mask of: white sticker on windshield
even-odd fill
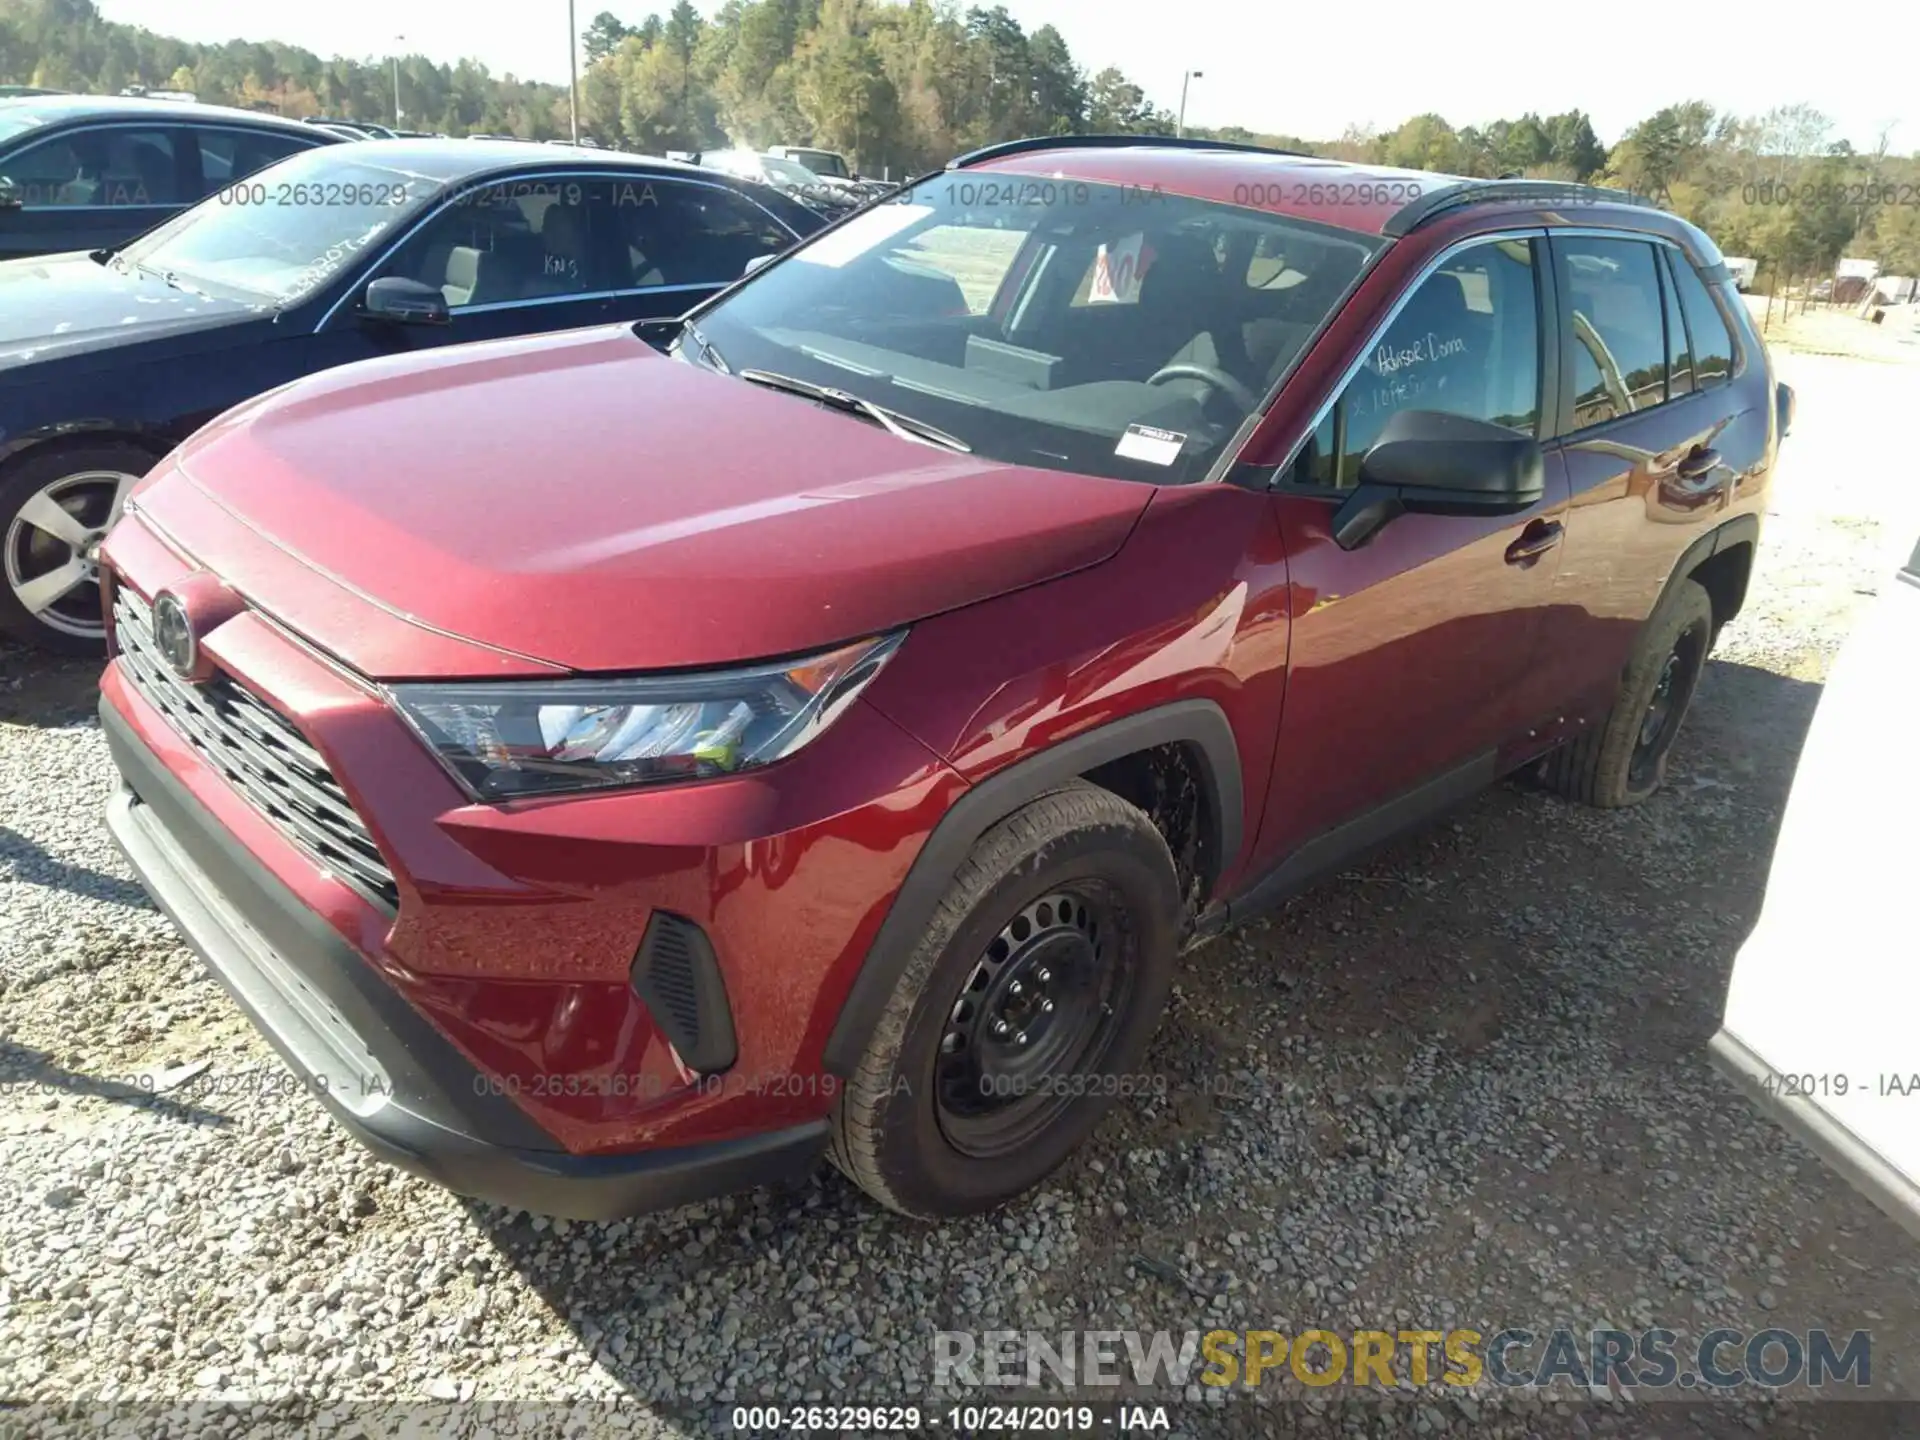
[[[1099,303],[1133,304],[1137,302],[1142,271],[1141,256],[1144,234],[1136,232],[1112,246],[1101,244],[1097,251],[1088,297],[1088,304]]]
[[[899,203],[879,203],[795,252],[793,260],[836,268],[842,267],[918,221],[934,213],[933,206]]]
[[[1174,432],[1138,424],[1131,424],[1117,443],[1114,453],[1119,456],[1164,466],[1172,464],[1177,460],[1188,436],[1183,432]]]

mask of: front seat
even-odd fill
[[[445,265],[445,281],[441,288],[449,307],[455,309],[490,303],[508,298],[497,293],[497,268],[493,253],[470,246],[453,246],[448,250]]]
[[[1151,359],[1164,356],[1148,374],[1170,364],[1186,363],[1224,370],[1245,382],[1250,367],[1240,320],[1211,245],[1199,236],[1175,234],[1154,238],[1155,256],[1140,284],[1135,351]],[[1168,389],[1197,394],[1204,386],[1199,381],[1168,381]]]

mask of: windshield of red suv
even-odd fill
[[[796,251],[693,319],[701,344],[682,348],[682,358],[833,388],[945,432],[982,456],[1019,464],[1161,483],[1199,480],[1341,301],[1382,242],[1309,222],[1132,187],[953,171],[880,203]]]

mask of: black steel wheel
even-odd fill
[[[1130,999],[1132,968],[1115,962],[1123,942],[1120,921],[1111,913],[1116,902],[1103,885],[1088,883],[1051,892],[1025,906],[1002,926],[961,986],[942,1035],[936,1069],[936,1106],[942,1129],[955,1149],[985,1159],[1017,1151],[1053,1123],[1072,1097],[1073,1078],[1089,1058],[1104,1054]]]
[[[920,1217],[959,1215],[993,1207],[1031,1187],[1064,1161],[1115,1102],[1147,1088],[1134,1073],[1166,1000],[1182,904],[1171,854],[1149,818],[1125,800],[1088,783],[1076,782],[1030,802],[984,833],[962,863],[898,980],[859,1065],[838,1097],[831,1153],[834,1163],[884,1205]]]
[[[1638,804],[1657,791],[1704,668],[1715,634],[1711,598],[1696,581],[1679,579],[1643,627],[1609,713],[1592,729],[1547,758],[1543,773],[1547,784],[1570,798],[1605,809]]]

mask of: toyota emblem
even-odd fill
[[[152,612],[152,626],[154,643],[169,666],[183,679],[194,681],[198,658],[197,643],[190,618],[180,599],[171,593],[163,592],[156,598]]]

